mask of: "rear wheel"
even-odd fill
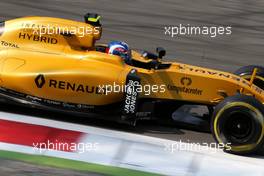
[[[264,90],[264,67],[260,66],[252,65],[248,65],[250,66],[246,66],[241,68],[234,72],[234,74],[235,74],[247,80],[250,80],[252,74],[254,70],[254,68],[257,68],[257,71],[256,76],[253,83],[260,88]]]
[[[225,151],[236,154],[250,154],[255,152],[261,149],[263,144],[264,138],[264,114],[263,105],[257,100],[254,97],[242,95],[235,95],[227,98],[217,105],[213,114],[211,125],[211,130],[216,141],[224,147]]]

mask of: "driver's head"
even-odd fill
[[[130,59],[131,57],[131,52],[129,48],[128,44],[124,43],[126,42],[117,41],[113,41],[108,44],[108,48],[107,53],[110,54],[117,55],[121,57],[126,61]]]

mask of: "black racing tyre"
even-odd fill
[[[251,96],[241,95],[239,94],[234,96],[228,97],[216,106],[213,114],[210,126],[211,126],[211,131],[216,141],[218,142],[219,146],[223,147],[225,151],[230,153],[243,155],[250,154],[254,153],[262,149],[264,141],[264,109],[262,104],[258,100]]]
[[[245,79],[250,80],[251,76],[253,72],[254,68],[257,68],[257,71],[256,76],[253,83],[260,88],[264,90],[264,67],[255,65],[248,65],[250,66],[246,66],[242,67],[233,73]]]

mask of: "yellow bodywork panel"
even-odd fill
[[[0,36],[0,86],[14,91],[50,100],[91,105],[105,105],[122,101],[124,94],[121,92],[106,94],[100,91],[103,86],[116,84],[121,85],[125,84],[128,73],[133,69],[137,69],[137,75],[140,77],[142,86],[152,85],[164,86],[164,92],[151,92],[150,94],[140,93],[140,98],[150,98],[176,100],[186,101],[204,104],[216,104],[224,98],[223,93],[227,96],[235,95],[243,87],[243,93],[255,96],[259,101],[264,102],[264,95],[263,90],[254,85],[251,86],[249,81],[230,73],[178,63],[170,63],[168,62],[160,64],[171,64],[167,67],[162,69],[148,69],[127,65],[120,57],[100,52],[95,50],[95,43],[101,36],[101,29],[85,23],[69,20],[45,17],[27,17],[14,20],[6,21]],[[77,29],[88,28],[94,32],[84,35],[80,32],[75,35],[69,35],[69,33],[44,34],[40,35],[34,29],[40,29],[44,30],[48,25],[69,28],[73,26]],[[132,58],[139,62],[147,64],[151,60],[146,60],[137,51],[132,51]]]

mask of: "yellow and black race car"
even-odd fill
[[[26,106],[80,114],[101,114],[105,118],[114,118],[118,121],[134,125],[138,120],[169,119],[174,111],[185,104],[203,105],[208,107],[212,134],[218,143],[222,144],[230,152],[238,154],[247,154],[252,153],[262,148],[264,140],[264,68],[259,66],[247,66],[240,69],[236,73],[231,73],[179,63],[161,61],[166,51],[162,48],[157,48],[157,54],[147,52],[141,53],[131,50],[131,60],[127,62],[119,56],[106,54],[107,46],[94,43],[101,38],[102,28],[100,22],[100,17],[96,14],[85,14],[85,22],[78,22],[64,19],[45,17],[28,17],[0,22],[0,97],[7,102]]]

